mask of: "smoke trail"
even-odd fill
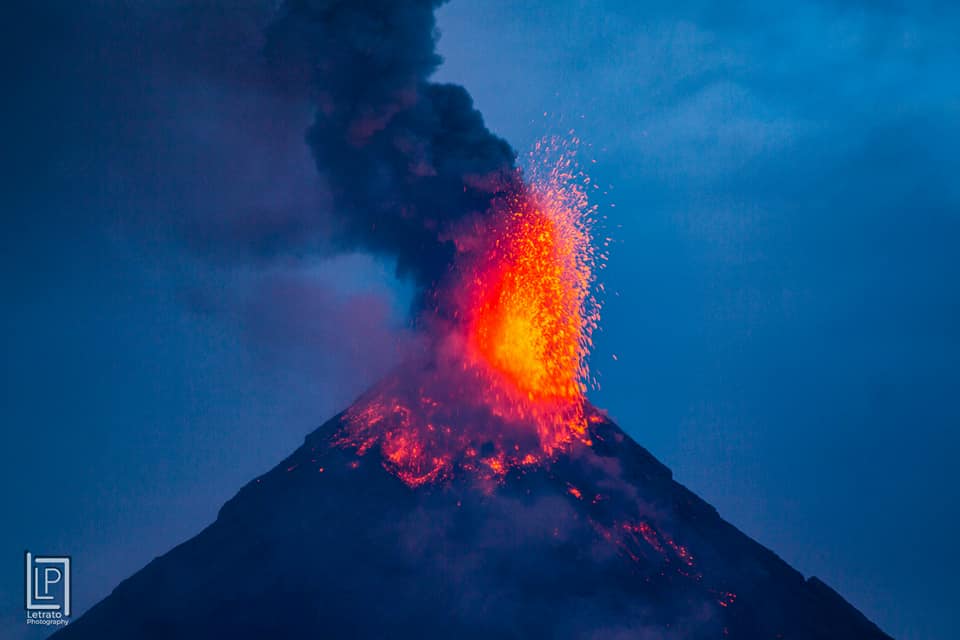
[[[412,277],[426,295],[443,278],[455,254],[456,228],[488,210],[491,200],[506,190],[515,179],[514,152],[507,143],[487,130],[467,91],[459,86],[428,81],[441,60],[435,50],[436,32],[434,10],[445,0],[287,0],[267,33],[267,56],[280,71],[309,76],[317,111],[307,136],[318,168],[327,181],[333,200],[332,240],[338,249],[370,251],[397,259],[398,274]]]

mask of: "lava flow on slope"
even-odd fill
[[[336,443],[363,454],[378,446],[386,468],[412,487],[467,471],[486,481],[501,478],[508,470],[538,464],[578,442],[589,445],[587,422],[597,418],[584,401],[590,381],[588,358],[601,307],[595,295],[596,273],[607,255],[594,244],[592,234],[596,211],[586,196],[590,182],[576,164],[576,139],[568,144],[555,139],[539,143],[531,153],[531,168],[476,226],[458,238],[459,259],[441,294],[453,308],[448,320],[431,319],[431,341],[421,358],[408,362],[351,408]]]

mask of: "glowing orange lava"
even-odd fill
[[[571,187],[569,166],[561,164],[552,168],[546,182],[532,182],[528,192],[514,196],[505,211],[502,231],[482,261],[473,281],[472,308],[468,310],[468,338],[471,349],[533,401],[580,399],[585,391],[588,374],[586,359],[591,345],[591,334],[597,323],[597,310],[591,296],[593,280],[593,251],[587,214],[589,210],[584,191]]]
[[[408,364],[355,405],[346,416],[347,429],[336,437],[339,444],[355,448],[361,456],[377,445],[385,467],[413,487],[449,477],[461,470],[486,479],[500,479],[509,471],[540,463],[576,441],[589,445],[585,393],[590,382],[587,361],[600,310],[593,293],[596,263],[604,257],[593,246],[591,231],[594,211],[586,197],[586,179],[577,171],[574,148],[554,142],[539,144],[530,155],[534,160],[520,187],[509,197],[497,203],[459,258],[455,280],[446,293],[453,302],[455,323],[433,335],[432,353],[426,363]]]

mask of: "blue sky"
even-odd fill
[[[600,202],[613,238],[603,325],[593,364],[603,386],[591,398],[733,523],[808,575],[818,575],[898,639],[950,639],[958,626],[955,542],[960,536],[959,434],[960,190],[957,185],[960,100],[960,13],[947,3],[741,3],[736,11],[704,3],[458,1],[439,10],[441,79],[466,85],[491,128],[523,152],[540,136],[574,128],[586,144],[593,178],[610,189]],[[0,491],[5,525],[0,534],[0,627],[5,638],[40,637],[21,623],[22,551],[67,552],[75,557],[75,605],[84,609],[149,560],[200,530],[243,483],[272,466],[390,366],[410,291],[381,260],[362,256],[237,260],[228,252],[202,256],[174,238],[203,236],[206,222],[230,218],[237,239],[257,235],[255,210],[292,225],[324,199],[302,136],[311,112],[300,97],[275,90],[243,65],[256,57],[263,6],[225,16],[207,5],[173,4],[117,16],[46,3],[14,11],[5,28],[4,72],[14,87],[6,111],[2,252]],[[222,40],[189,36],[224,32]]]

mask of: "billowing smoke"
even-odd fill
[[[422,295],[430,292],[446,273],[456,252],[453,234],[459,226],[487,211],[493,198],[506,191],[515,178],[513,149],[486,128],[467,91],[460,86],[432,83],[428,79],[441,61],[435,50],[436,32],[434,11],[444,0],[288,0],[267,32],[266,54],[278,73],[299,83],[308,77],[317,112],[307,136],[318,168],[327,181],[334,211],[330,238],[337,249],[369,251],[396,259],[398,274],[414,278]]]

